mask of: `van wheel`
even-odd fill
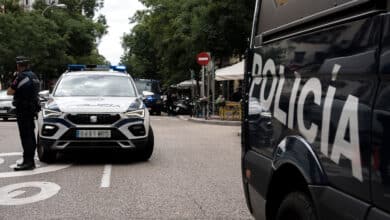
[[[39,160],[46,163],[53,163],[56,159],[57,153],[44,147],[40,142],[40,138],[38,136],[37,141],[37,151]]]
[[[153,152],[154,146],[154,136],[153,132],[152,127],[149,127],[149,131],[148,138],[146,145],[142,148],[138,150],[137,155],[138,159],[141,161],[148,161],[151,156]]]
[[[315,213],[313,204],[310,198],[305,194],[301,192],[292,192],[287,195],[282,201],[278,210],[277,215],[277,220],[315,220],[317,219]]]

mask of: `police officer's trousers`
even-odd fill
[[[36,147],[36,141],[34,129],[35,129],[34,117],[34,113],[28,112],[18,112],[17,115],[17,122],[19,130],[20,136],[21,141],[24,152],[23,153],[23,159],[24,163],[34,162],[34,158]]]

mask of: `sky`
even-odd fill
[[[121,45],[121,38],[124,33],[129,33],[134,24],[129,25],[129,18],[133,16],[137,10],[146,8],[137,0],[105,0],[104,3],[104,8],[101,9],[98,14],[103,14],[106,18],[108,27],[108,33],[102,39],[98,47],[99,53],[105,57],[113,65],[119,64],[121,55],[123,54],[123,49]]]

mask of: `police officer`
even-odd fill
[[[17,122],[18,126],[23,149],[23,162],[18,164],[14,169],[15,171],[26,170],[31,170],[35,168],[34,156],[36,148],[35,127],[34,119],[39,111],[39,100],[38,95],[40,82],[38,78],[30,69],[29,62],[30,62],[28,58],[23,56],[18,56],[16,59],[16,64],[17,70],[15,78],[11,85],[7,91],[7,95],[14,95],[13,105],[16,107]]]

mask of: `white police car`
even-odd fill
[[[140,160],[148,160],[152,154],[154,145],[154,138],[149,118],[149,113],[137,91],[133,79],[129,74],[125,73],[125,69],[117,66],[110,69],[103,66],[69,65],[68,71],[61,76],[47,102],[40,113],[38,121],[39,129],[37,151],[40,160],[46,162],[54,162],[57,152],[72,149],[107,148],[128,150],[135,153]]]

